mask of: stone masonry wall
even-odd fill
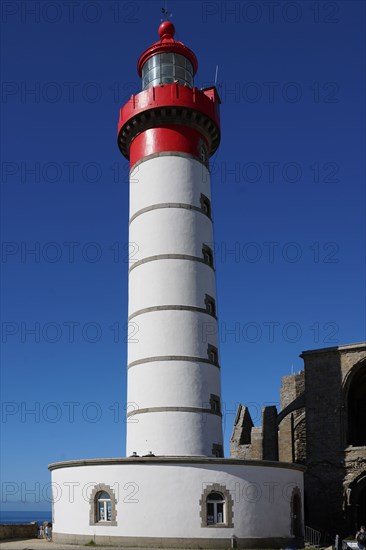
[[[274,432],[273,411],[266,411],[266,409],[272,409],[272,407],[267,407],[262,410],[262,420],[266,427],[266,444],[264,445],[263,427],[254,427],[249,410],[246,406],[239,405],[234,424],[234,428],[230,442],[230,457],[239,459],[258,460],[266,459],[265,454],[272,457],[274,456],[277,448],[277,439],[273,442]],[[274,417],[277,415],[275,411]],[[278,458],[270,458],[275,460]]]
[[[253,424],[250,413],[248,408],[240,404],[237,411],[232,436],[230,442],[230,455],[232,458],[245,459],[252,459],[252,448],[251,450]]]
[[[38,523],[32,523],[30,524],[0,524],[0,540],[9,539],[35,538],[37,537],[38,533]]]
[[[280,405],[281,411],[292,402],[297,397],[305,390],[305,373],[303,369],[298,373],[297,373],[282,377],[282,382],[280,390]]]
[[[352,527],[347,517],[346,486],[365,470],[366,456],[366,448],[349,448],[346,436],[347,423],[345,401],[345,381],[353,366],[366,357],[366,346],[355,345],[310,352],[304,352],[302,356],[305,362],[307,453],[305,483],[309,525],[315,528],[320,528],[332,534],[348,535]]]
[[[279,461],[292,462],[294,457],[295,461],[303,463],[306,457],[306,430],[304,414],[304,409],[300,409],[290,414],[283,419],[279,426],[279,440],[278,444],[279,450]],[[280,392],[280,405],[282,410],[295,400],[299,395],[305,391],[305,374],[303,370],[298,373],[283,377]],[[294,428],[294,450],[292,447],[292,425],[291,414],[293,414]],[[299,421],[302,416],[304,421]]]
[[[278,457],[280,461],[304,463],[307,467],[304,482],[306,523],[332,538],[337,534],[343,537],[355,532],[358,522],[366,523],[366,518],[361,517],[366,511],[364,500],[359,495],[364,494],[366,483],[366,445],[357,447],[349,444],[352,440],[349,436],[348,402],[353,394],[348,394],[348,389],[365,383],[365,378],[353,378],[357,372],[363,373],[366,368],[366,343],[303,352],[301,356],[304,360],[305,369],[296,374],[283,377],[280,393],[281,412],[296,399],[298,406],[305,406],[288,413],[281,421],[277,433],[277,422],[276,411],[270,407],[263,410],[262,427],[254,427],[248,409],[242,406],[238,412],[230,445],[231,456],[235,458],[254,459],[275,459],[276,438],[278,432]]]

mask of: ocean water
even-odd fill
[[[45,521],[52,522],[52,515],[51,511],[0,511],[0,524],[17,524],[35,522],[42,523]]]

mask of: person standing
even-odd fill
[[[51,523],[47,523],[45,527],[45,538],[49,541],[53,540],[52,539],[52,525]]]
[[[364,525],[363,524],[360,528],[360,529],[356,534],[356,539],[360,550],[364,550],[366,547],[366,529]]]

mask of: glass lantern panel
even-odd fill
[[[193,66],[187,59],[186,62],[186,69],[193,77]]]
[[[149,60],[149,71],[152,68],[160,65],[160,56],[158,55],[154,56],[152,56]]]
[[[142,69],[142,88],[143,90],[149,87],[172,83],[176,80],[179,84],[193,86],[193,66],[183,55],[172,53],[161,53],[153,56],[145,63]]]
[[[159,86],[161,81],[160,80],[159,78],[158,80],[154,80],[150,81],[148,87],[154,87]]]
[[[186,58],[183,56],[179,54],[175,54],[175,65],[185,68],[186,66]]]
[[[150,70],[148,74],[149,80],[154,80],[160,78],[160,70],[161,72],[160,66],[157,66]]]
[[[161,75],[164,76],[173,76],[173,72],[174,66],[170,64],[162,64],[161,67]]]
[[[180,80],[187,81],[187,74],[185,70],[185,69],[182,68],[177,66],[176,68],[175,66],[175,72],[176,78]]]
[[[161,63],[166,63],[173,64],[174,54],[172,53],[163,53],[159,55]]]

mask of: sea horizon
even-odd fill
[[[41,510],[19,511],[6,511],[0,510],[0,524],[25,524],[34,522],[41,523],[46,522],[44,521],[52,522],[52,512],[49,510],[39,511]]]

